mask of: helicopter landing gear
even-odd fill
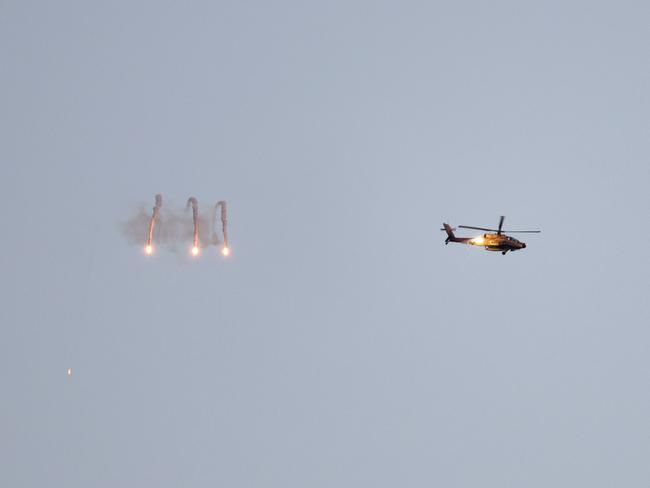
[[[504,255],[505,256],[507,252],[508,251],[502,251],[502,255]]]

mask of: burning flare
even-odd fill
[[[162,198],[161,194],[155,194],[155,204],[153,208],[152,215],[149,225],[148,233],[147,244],[145,248],[145,253],[150,256],[153,252],[152,242],[155,226],[158,216],[159,211],[162,205]]]
[[[193,232],[193,245],[191,250],[192,256],[197,256],[199,253],[199,232],[198,209],[198,200],[194,197],[190,197],[187,202],[186,208],[192,208],[193,222],[194,229]]]
[[[220,201],[216,204],[215,208],[221,207],[221,216],[223,239],[223,243],[222,254],[225,258],[230,255],[230,251],[228,238],[227,223],[227,201]]]

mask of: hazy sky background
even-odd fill
[[[174,2],[0,1],[0,215],[3,227],[0,261],[0,486],[13,487],[432,487],[647,487],[650,480],[650,287],[649,2]],[[149,259],[124,239],[119,226],[158,192],[178,211],[193,194],[203,210],[220,199],[229,200],[232,258],[224,262],[213,248],[198,260],[162,252]],[[506,256],[460,245],[444,246],[440,223],[493,226],[503,213],[507,228],[542,228],[543,234],[524,236],[528,249]]]

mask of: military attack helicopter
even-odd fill
[[[502,230],[503,222],[505,217],[501,216],[497,229],[493,229],[478,227],[459,225],[459,228],[473,229],[486,231],[495,233],[488,233],[475,237],[456,237],[454,233],[456,229],[444,222],[441,231],[446,231],[448,236],[444,243],[455,242],[477,246],[482,246],[489,251],[500,251],[504,256],[509,251],[514,251],[526,248],[526,244],[516,239],[505,234],[506,232],[511,233],[540,233],[540,230],[508,231]]]

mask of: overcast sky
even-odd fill
[[[650,480],[650,287],[649,2],[420,2],[332,1],[170,2],[6,1],[0,1],[0,215],[3,225],[0,266],[0,486],[13,487],[386,487],[647,487]],[[143,206],[150,210],[155,192],[163,194],[166,208],[181,212],[188,196],[197,196],[202,213],[220,199],[228,200],[232,257],[225,261],[210,247],[197,260],[161,250],[150,258],[124,238],[120,226]],[[441,222],[493,227],[501,214],[508,228],[540,228],[542,234],[523,235],[527,249],[507,255],[444,242]]]

